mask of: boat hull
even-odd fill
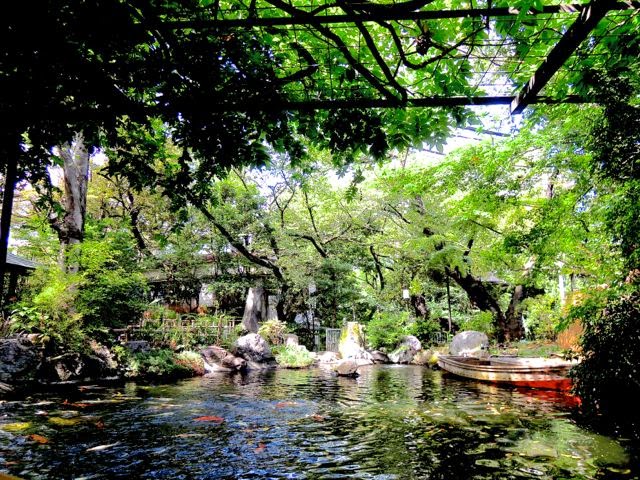
[[[567,375],[570,369],[574,364],[558,360],[503,358],[480,359],[471,357],[462,357],[443,355],[438,358],[438,365],[444,370],[458,376],[479,381],[523,387],[567,391],[571,389],[572,384]]]

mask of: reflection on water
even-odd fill
[[[0,471],[26,478],[185,478],[280,478],[469,479],[536,478],[543,479],[635,478],[640,472],[628,443],[602,436],[577,426],[571,416],[570,399],[550,398],[519,391],[460,381],[422,367],[404,366],[375,366],[363,368],[358,379],[337,378],[328,370],[279,370],[240,375],[193,379],[176,384],[150,387],[129,384],[122,388],[88,388],[52,398],[41,394],[23,402],[0,402]]]

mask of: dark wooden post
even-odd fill
[[[451,332],[452,328],[452,313],[451,308],[450,287],[450,280],[448,274],[446,277],[447,304],[448,306],[448,322],[449,332]]]
[[[9,234],[11,223],[11,219],[15,187],[17,175],[17,159],[12,160],[9,158],[5,172],[5,177],[1,216],[0,221],[0,309],[4,304],[4,284],[6,268],[6,260],[8,248]]]

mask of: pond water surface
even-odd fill
[[[638,454],[630,440],[602,436],[576,424],[568,398],[547,396],[461,381],[420,366],[374,366],[362,368],[359,379],[338,378],[327,370],[279,370],[240,375],[192,379],[169,385],[149,386],[130,384],[116,388],[89,387],[57,395],[38,394],[24,401],[0,401],[0,472],[33,479],[99,478],[236,479],[280,478],[307,479],[371,478],[376,479],[484,479],[529,478],[544,479],[639,478]]]

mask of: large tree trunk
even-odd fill
[[[413,307],[414,311],[416,317],[424,319],[429,319],[430,313],[426,300],[425,296],[422,294],[418,294],[416,295],[411,295],[410,301]]]
[[[484,283],[470,274],[462,274],[457,268],[453,270],[446,269],[447,275],[457,283],[467,294],[471,302],[478,308],[483,311],[487,311],[492,313],[497,329],[496,335],[498,341],[504,341],[505,337],[504,332],[504,326],[506,323],[505,315],[502,311],[498,301]]]
[[[506,312],[504,325],[497,326],[504,332],[505,340],[512,341],[521,339],[525,336],[525,332],[523,322],[523,307],[522,302],[527,298],[543,294],[544,290],[539,288],[521,285],[517,285],[514,289],[509,305]]]
[[[64,183],[63,196],[61,202],[64,212],[62,218],[53,215],[50,219],[52,227],[57,231],[60,243],[60,263],[61,267],[73,272],[77,271],[78,265],[66,265],[66,254],[70,246],[81,243],[84,235],[84,225],[86,213],[86,203],[89,168],[89,154],[84,142],[83,133],[76,133],[71,143],[66,143],[57,149],[63,161],[63,179]]]
[[[242,324],[246,330],[253,333],[257,333],[259,326],[259,322],[266,319],[266,312],[265,293],[263,287],[253,287],[248,290]]]
[[[499,331],[503,332],[504,338],[507,341],[518,340],[524,337],[525,333],[522,315],[522,302],[525,298],[525,289],[523,285],[517,285],[514,289],[510,302],[505,315],[503,324],[498,324]]]

